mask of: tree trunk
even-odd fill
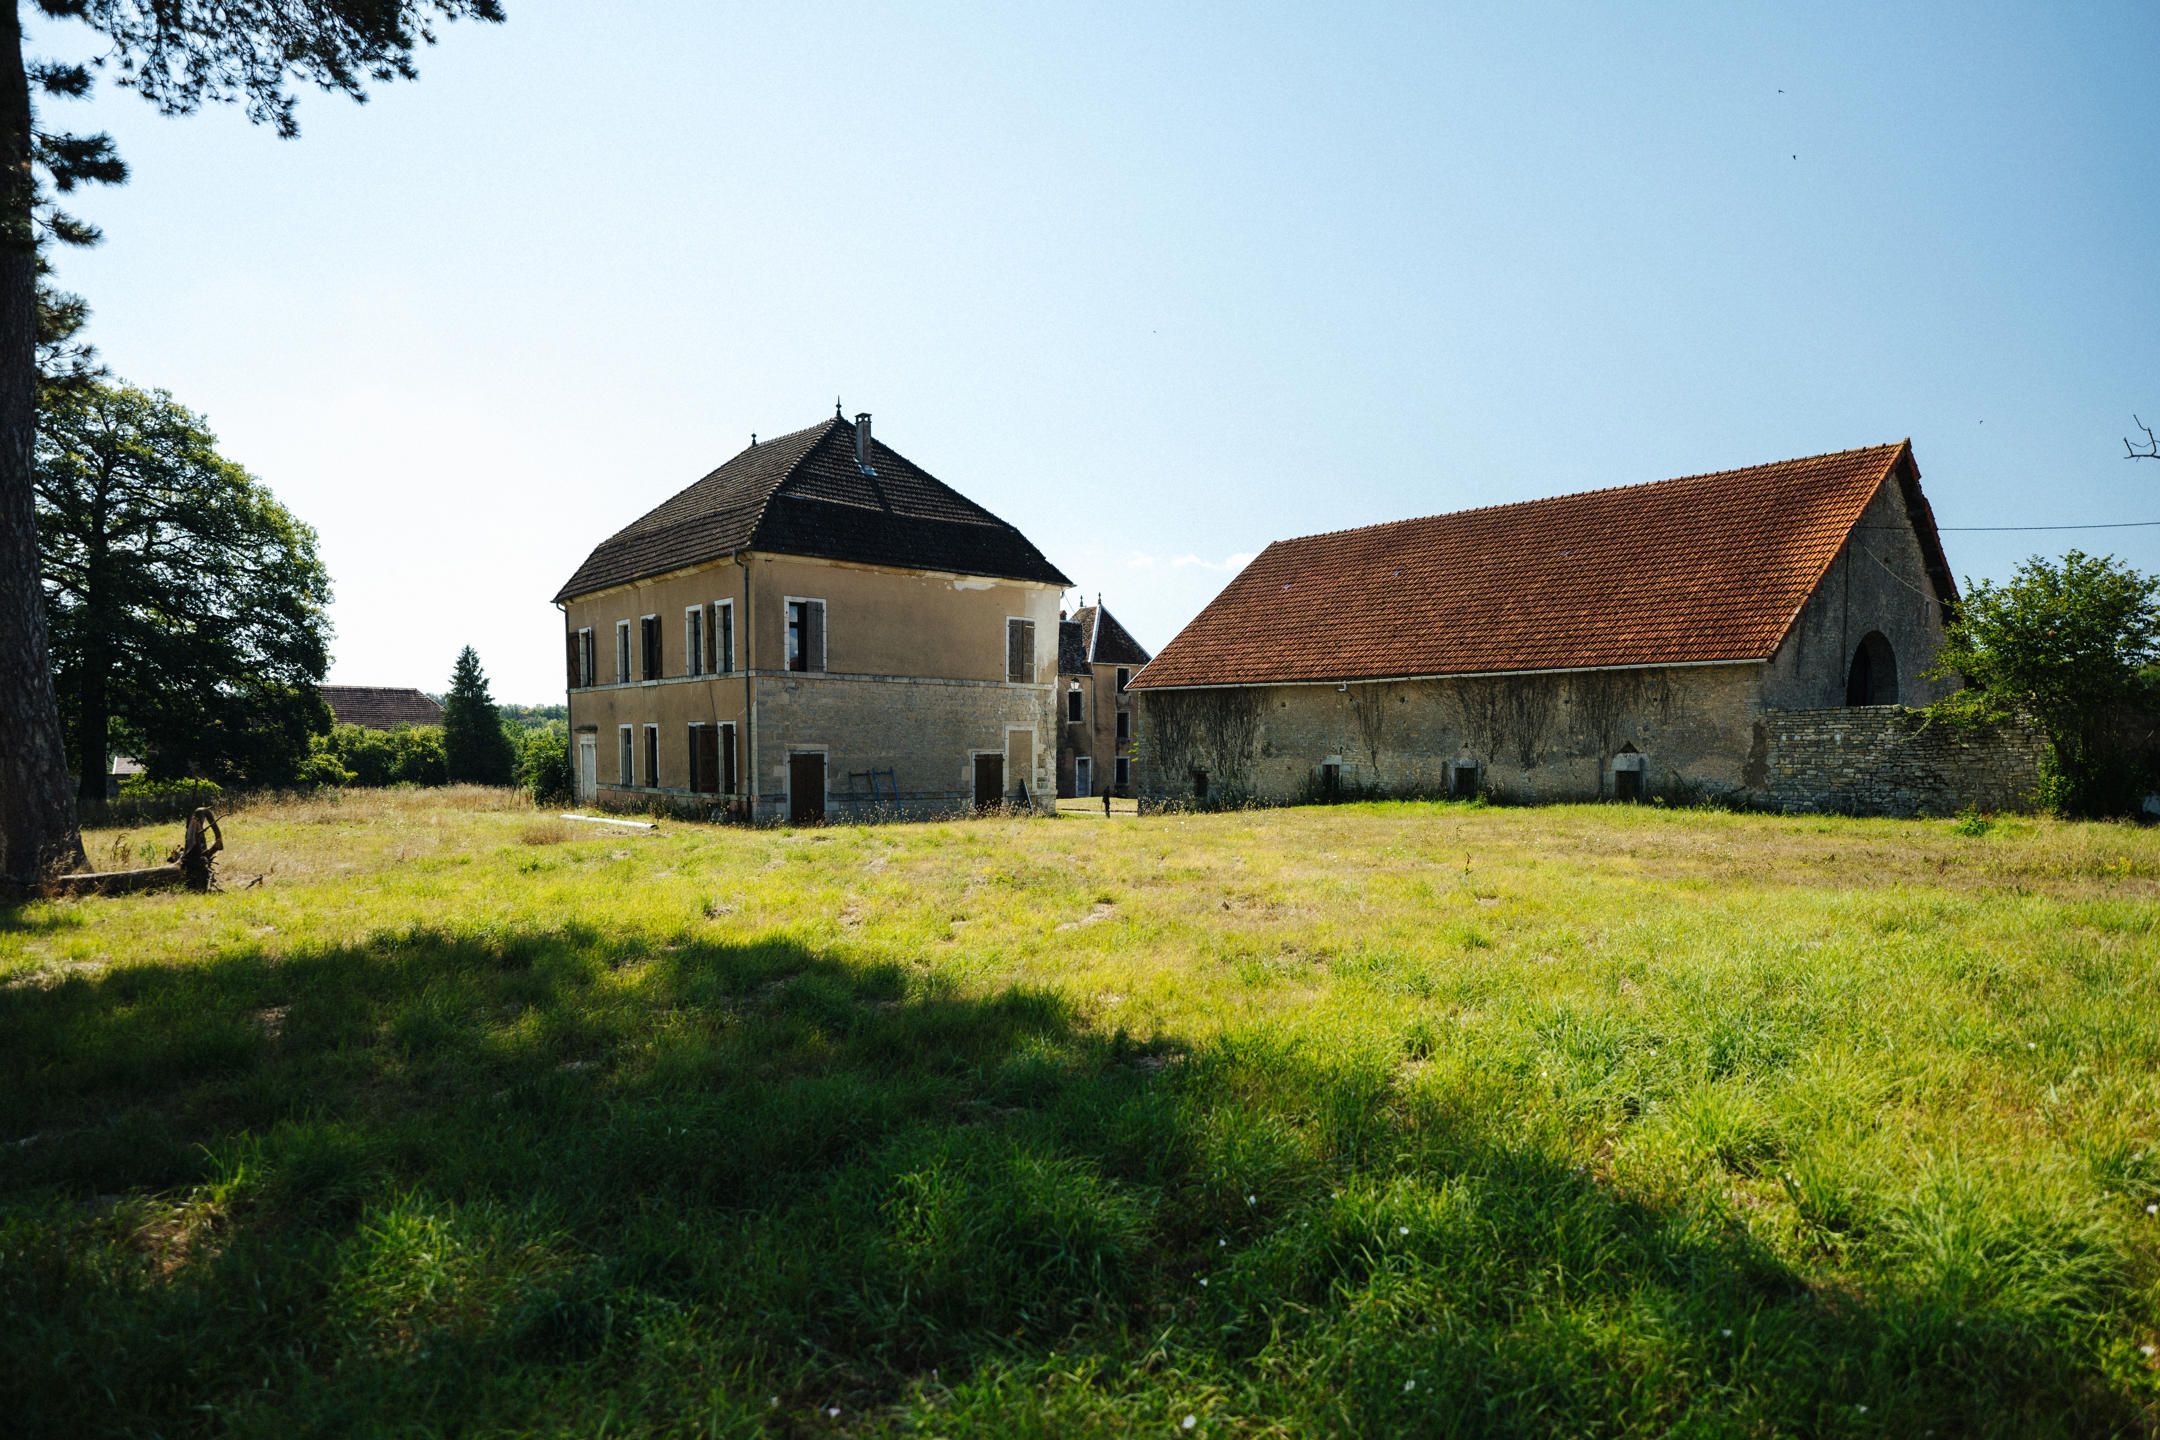
[[[0,0],[0,171],[0,876],[27,883],[47,871],[77,867],[85,862],[68,778],[59,712],[51,672],[39,560],[33,470],[36,411],[35,271],[30,97],[24,64],[18,0]]]

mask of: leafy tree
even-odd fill
[[[516,782],[538,805],[568,803],[573,795],[568,727],[561,722],[550,722],[521,731],[517,739],[518,756]]]
[[[1967,581],[1966,596],[1950,622],[1931,677],[1964,680],[1967,686],[1930,708],[1953,721],[1995,721],[2023,712],[2046,728],[2051,748],[2050,798],[2068,814],[2091,815],[2126,812],[2143,790],[2152,708],[2160,692],[2160,577],[2145,575],[2114,559],[2070,551],[2058,565],[2042,557],[2029,558],[2004,585]]]
[[[316,553],[316,537],[247,472],[219,455],[203,421],[164,394],[115,385],[89,384],[49,393],[37,450],[37,496],[46,599],[69,748],[81,760],[80,797],[102,797],[111,740],[117,729],[154,775],[198,774],[226,782],[285,784],[329,716],[317,688],[327,666],[329,578]]]
[[[457,657],[451,687],[444,703],[443,741],[448,779],[452,782],[508,786],[512,781],[516,757],[489,691],[488,683],[474,649],[467,645]]]
[[[104,52],[90,65],[26,58],[21,0],[4,0],[0,7],[0,356],[0,735],[0,874],[18,882],[84,861],[67,769],[38,565],[40,555],[33,453],[41,364],[58,371],[88,367],[88,354],[73,345],[83,318],[80,303],[43,285],[42,243],[95,244],[98,231],[53,207],[52,197],[88,183],[121,183],[128,174],[108,136],[63,134],[40,126],[33,91],[50,98],[81,98],[92,89],[94,71],[107,72],[166,114],[190,114],[207,102],[234,102],[282,136],[295,135],[295,86],[306,84],[361,99],[369,83],[413,78],[415,48],[431,41],[436,18],[501,21],[501,0],[33,0],[28,8],[37,19],[78,22],[103,40]]]

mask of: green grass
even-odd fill
[[[1018,820],[814,831],[572,827],[476,791],[259,806],[228,819],[227,891],[31,906],[0,917],[0,1428],[23,1435],[633,1434],[2153,1434],[2160,1410],[2160,834],[2110,826],[1778,819],[1617,808],[1512,809],[1384,804],[1134,821]],[[102,863],[171,841],[141,831],[92,837]]]

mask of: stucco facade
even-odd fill
[[[592,632],[593,683],[570,687],[569,706],[580,799],[603,806],[680,809],[778,821],[796,813],[794,788],[812,773],[796,757],[821,756],[825,819],[947,813],[972,807],[990,773],[977,762],[996,756],[1001,803],[1043,805],[1054,792],[1056,643],[1060,589],[1057,585],[747,552],[722,561],[573,597],[565,603],[566,650],[577,664],[583,630]],[[789,668],[788,616],[791,602],[819,603],[818,654],[805,669]],[[1032,624],[1032,644],[1021,680],[1007,673],[1012,620]],[[695,727],[712,727],[725,750],[702,738],[716,773],[699,776]],[[646,677],[646,617],[657,619],[659,674]],[[689,655],[693,623],[701,649],[695,666]],[[715,640],[733,638],[732,657]]]

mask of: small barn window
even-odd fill
[[[1887,639],[1878,631],[1871,631],[1863,638],[1854,654],[1848,674],[1845,703],[1849,706],[1891,705],[1899,702],[1899,689],[1896,656]]]
[[[1323,803],[1336,803],[1341,797],[1341,766],[1339,762],[1329,761],[1322,764],[1319,768],[1319,781],[1320,797]]]
[[[1614,799],[1624,802],[1639,802],[1644,799],[1647,775],[1645,757],[1638,752],[1632,744],[1627,744],[1612,762]]]

